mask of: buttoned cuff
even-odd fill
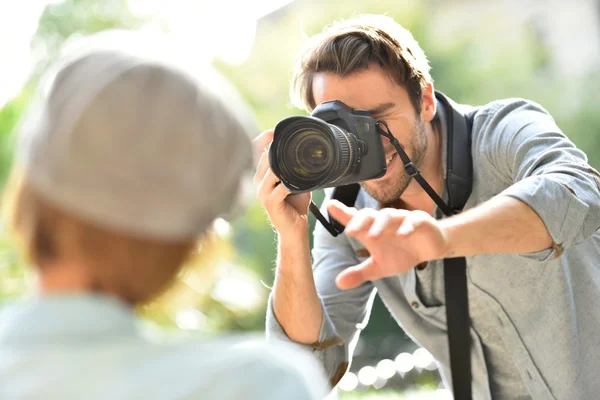
[[[540,261],[559,256],[563,250],[576,244],[576,240],[588,212],[589,206],[575,195],[566,184],[558,181],[549,176],[529,176],[516,183],[499,194],[512,197],[522,201],[535,211],[544,223],[553,241],[553,247],[539,252],[526,254],[524,256]]]
[[[311,344],[303,344],[294,342],[288,337],[275,316],[272,303],[272,295],[269,295],[266,317],[266,332],[267,340],[281,340],[294,343],[304,349],[313,353],[322,363],[330,379],[330,383],[333,388],[336,385],[348,369],[349,364],[347,360],[344,341],[338,334],[321,301],[323,319],[320,330],[318,341]]]

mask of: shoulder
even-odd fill
[[[478,107],[474,117],[474,123],[473,127],[474,131],[497,131],[498,129],[513,128],[533,123],[550,123],[554,124],[554,120],[549,112],[542,105],[531,100],[520,98],[508,98],[506,99],[496,100]]]
[[[303,348],[292,342],[269,341],[268,343],[256,341],[247,345],[246,350],[250,352],[269,368],[277,374],[285,370],[287,375],[297,381],[300,386],[314,387],[314,394],[324,395],[324,391],[327,387],[326,376],[322,366],[315,356]]]
[[[245,399],[320,399],[326,396],[329,389],[322,367],[313,355],[294,344],[277,341],[267,341],[253,337],[245,339],[236,338],[228,339],[221,339],[198,345],[179,349],[186,352],[184,364],[192,369],[196,368],[195,365],[204,364],[198,372],[202,372],[196,381],[198,385],[195,393],[213,393],[219,397],[228,397],[243,390]]]
[[[495,101],[478,107],[474,116],[472,132],[472,151],[475,158],[479,155],[496,161],[508,158],[524,143],[538,137],[540,144],[546,143],[550,137],[565,137],[549,112],[541,105],[534,101],[521,98],[509,98]],[[548,133],[553,134],[548,137]]]
[[[516,112],[525,112],[532,111],[541,113],[547,115],[551,114],[540,104],[532,100],[521,98],[507,98],[492,101],[486,104],[478,106],[477,116],[486,116],[505,115]]]

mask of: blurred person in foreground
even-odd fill
[[[251,142],[233,91],[216,84],[218,76],[208,74],[195,77],[174,63],[99,45],[102,41],[89,38],[91,44],[66,55],[50,75],[49,91],[42,89],[41,100],[33,105],[21,126],[16,165],[6,203],[9,223],[36,272],[38,291],[26,301],[6,307],[0,315],[0,399],[319,399],[327,392],[327,383],[316,360],[287,344],[267,348],[263,343],[236,338],[157,345],[145,340],[138,329],[133,306],[151,301],[168,286],[217,218],[233,210],[246,171],[252,171]],[[110,36],[115,44],[134,33]],[[139,43],[156,47],[141,37]]]
[[[384,177],[363,182],[354,208],[329,200],[332,191],[328,189],[322,210],[347,227],[343,235],[332,237],[320,223],[316,225],[311,261],[308,226],[309,193],[292,195],[270,168],[267,149],[262,154],[255,177],[256,192],[278,234],[278,266],[267,313],[267,336],[287,339],[305,345],[322,362],[334,384],[342,377],[349,365],[361,328],[367,323],[375,289],[403,329],[438,360],[446,385],[451,385],[444,292],[443,258],[466,256],[467,265],[474,399],[592,399],[600,394],[600,380],[596,377],[600,366],[600,255],[600,194],[598,173],[587,162],[587,157],[561,131],[547,111],[537,104],[523,99],[498,100],[477,108],[472,129],[473,188],[463,213],[442,219],[433,200],[406,172],[390,141],[383,140],[388,166]],[[444,106],[435,97],[428,59],[410,33],[387,16],[365,16],[336,23],[311,39],[301,53],[292,80],[292,95],[298,105],[310,112],[323,102],[339,100],[353,109],[368,110],[376,120],[384,120],[424,177],[442,198],[446,195],[444,186],[447,131]],[[272,141],[273,131],[266,131],[254,141],[259,151]]]

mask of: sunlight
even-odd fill
[[[18,94],[29,77],[33,66],[31,61],[30,42],[36,32],[39,20],[47,4],[60,2],[55,0],[32,0],[16,2],[0,2],[0,51],[5,60],[10,60],[2,64],[2,74],[0,74],[0,109],[9,101]]]
[[[163,29],[170,34],[185,47],[190,49],[190,57],[209,60],[216,57],[232,65],[241,65],[249,56],[254,43],[257,20],[262,17],[290,3],[293,0],[266,0],[251,2],[236,0],[229,0],[200,4],[184,0],[128,0],[130,11],[137,17],[149,21],[144,29],[155,30]]]
[[[187,49],[190,60],[197,62],[210,62],[213,58],[218,58],[231,65],[240,65],[248,58],[254,44],[257,20],[262,17],[292,2],[294,0],[260,0],[253,2],[238,0],[224,0],[201,4],[184,0],[126,0],[133,15],[147,22],[144,30],[165,33],[171,36]],[[3,69],[0,75],[0,109],[7,103],[19,94],[31,75],[36,59],[41,58],[31,53],[31,41],[37,30],[39,20],[47,5],[62,3],[64,0],[31,0],[16,2],[0,2],[0,51],[8,62],[3,64]]]

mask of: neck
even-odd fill
[[[425,131],[428,138],[428,146],[422,163],[419,169],[421,175],[437,193],[441,196],[443,188],[442,148],[442,142],[441,133],[438,125],[428,121],[425,126]],[[435,203],[423,189],[415,179],[413,179],[399,200],[398,207],[410,210],[421,210],[433,215],[435,207]]]
[[[93,291],[93,287],[92,280],[79,268],[68,268],[65,266],[57,265],[53,265],[38,269],[38,282],[39,290],[43,293],[72,292],[86,292]]]
[[[100,287],[96,281],[90,276],[84,273],[81,269],[71,268],[61,268],[57,265],[42,271],[39,270],[37,276],[37,284],[39,292],[43,294],[55,294],[68,293],[89,294],[94,293],[114,297],[125,303],[129,304],[132,306],[137,303],[134,299],[130,299],[124,296],[116,290],[109,290],[112,288],[106,288]]]

